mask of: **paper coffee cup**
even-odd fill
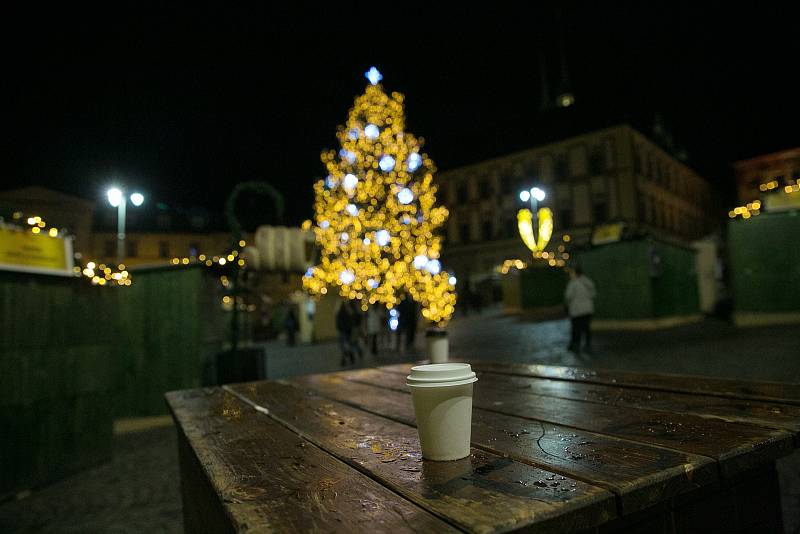
[[[469,456],[470,447],[473,384],[477,379],[469,364],[461,363],[443,363],[416,366],[411,368],[411,373],[407,378],[407,384],[411,390],[423,458],[442,461],[456,460]]]
[[[431,363],[444,363],[448,361],[449,357],[449,344],[447,332],[445,330],[437,328],[431,328],[426,331],[426,342],[427,356]]]

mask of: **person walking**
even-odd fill
[[[591,340],[591,319],[594,312],[594,300],[596,296],[595,286],[591,279],[584,275],[581,267],[577,265],[570,275],[570,279],[565,290],[565,300],[571,323],[571,340],[568,349],[580,356],[583,340],[583,351],[587,354],[592,355]]]
[[[381,314],[377,306],[373,306],[368,307],[366,324],[367,330],[367,343],[373,356],[376,356],[378,352],[378,337],[381,331]]]
[[[341,356],[340,365],[344,368],[348,361],[352,364],[356,363],[351,344],[351,340],[353,324],[349,309],[348,302],[342,302],[336,315],[336,328],[338,333]]]
[[[353,360],[357,356],[359,362],[363,361],[362,341],[365,336],[364,325],[364,315],[359,305],[352,300],[348,302],[351,321],[352,332],[350,342],[351,349],[353,353]]]

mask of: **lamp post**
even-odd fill
[[[117,207],[118,212],[117,251],[117,263],[122,265],[125,254],[124,246],[125,232],[126,206],[127,202],[126,194],[120,189],[116,187],[112,187],[107,192],[107,197],[109,204],[113,207]],[[144,196],[140,193],[134,192],[129,197],[132,204],[137,207],[142,205],[144,201]]]
[[[546,196],[545,191],[537,187],[533,187],[529,190],[524,190],[519,193],[519,197],[521,201],[526,202],[530,200],[534,228],[537,228],[538,203],[544,200]]]

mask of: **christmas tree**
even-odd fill
[[[366,74],[370,83],[363,94],[356,98],[345,125],[338,129],[339,151],[324,151],[321,157],[328,175],[315,184],[315,212],[314,231],[321,250],[320,264],[308,270],[303,279],[304,286],[311,294],[326,294],[329,287],[337,287],[341,296],[360,301],[364,310],[370,304],[381,303],[392,309],[406,293],[421,305],[423,317],[442,326],[453,314],[455,302],[454,280],[442,267],[439,259],[441,247],[440,238],[434,233],[448,218],[446,207],[435,206],[434,163],[421,149],[424,141],[405,130],[403,95],[396,92],[387,95],[379,83],[383,76],[373,67]]]

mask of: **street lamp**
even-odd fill
[[[117,236],[118,240],[117,247],[117,263],[122,265],[124,258],[125,221],[126,213],[126,206],[127,202],[126,195],[122,190],[116,187],[112,187],[107,192],[107,198],[110,205],[118,209],[118,229]],[[141,206],[144,201],[144,196],[140,193],[134,192],[129,197],[132,204],[137,207]]]
[[[534,229],[536,226],[535,222],[536,222],[538,211],[538,203],[544,200],[546,196],[545,191],[537,187],[533,187],[529,190],[524,190],[519,193],[519,197],[522,202],[526,202],[530,201],[534,225]]]

